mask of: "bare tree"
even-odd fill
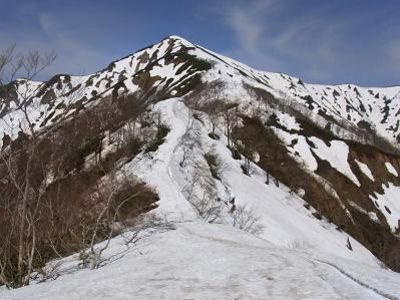
[[[215,188],[213,180],[206,175],[208,172],[205,168],[200,162],[196,162],[193,171],[190,182],[183,190],[186,198],[191,204],[194,209],[200,218],[209,223],[212,223],[218,220],[221,214],[221,208],[220,204],[216,202],[217,196],[215,192]]]
[[[227,138],[228,147],[230,148],[233,147],[232,140],[232,132],[233,130],[238,124],[239,119],[238,114],[237,106],[232,106],[234,107],[227,107],[223,113],[223,115],[225,123],[225,134]]]
[[[128,195],[119,195],[121,187],[126,186],[126,180],[115,179],[112,171],[116,161],[128,153],[123,152],[129,148],[125,141],[125,134],[136,140],[136,129],[134,123],[125,128],[126,121],[134,121],[137,116],[143,112],[143,108],[130,98],[114,99],[105,98],[98,104],[71,117],[69,104],[81,96],[80,92],[85,90],[85,86],[79,89],[80,84],[74,87],[70,83],[64,90],[65,78],[60,77],[60,89],[48,99],[45,97],[49,87],[57,77],[45,83],[33,82],[34,78],[54,61],[55,55],[51,53],[42,55],[37,52],[31,52],[24,56],[16,54],[14,46],[1,53],[0,64],[1,83],[0,88],[0,103],[12,102],[5,113],[8,119],[0,118],[1,126],[10,132],[8,143],[3,143],[0,157],[0,285],[17,286],[28,285],[35,268],[41,268],[50,258],[59,257],[76,252],[82,251],[94,258],[99,258],[108,246],[109,242],[119,229],[118,224],[129,217],[126,211],[132,211],[134,215],[140,215],[145,209],[150,210],[157,196],[142,183],[129,182]],[[126,129],[123,142],[117,143],[117,150],[111,154],[103,150],[102,145],[107,142],[114,143],[110,140],[111,132],[116,128]],[[59,102],[58,121],[50,124],[37,123],[38,119],[51,119],[54,110],[46,110],[47,105],[42,105],[45,100],[50,108],[55,100]],[[88,156],[94,153],[94,165],[86,164]],[[94,245],[105,239],[105,244],[100,248]],[[13,80],[18,76],[24,76],[24,79]],[[88,209],[87,202],[95,204]],[[134,151],[130,148],[129,155]]]
[[[46,167],[42,164],[38,164],[36,160],[40,143],[29,109],[32,99],[32,80],[41,72],[53,63],[56,57],[54,53],[42,54],[37,51],[31,51],[24,55],[16,53],[15,44],[0,53],[0,95],[4,97],[4,101],[11,101],[6,99],[12,89],[17,95],[15,113],[22,115],[22,119],[19,124],[20,136],[26,135],[23,145],[16,151],[10,147],[3,150],[0,154],[0,163],[4,173],[4,178],[12,187],[13,193],[12,202],[8,202],[7,208],[12,215],[12,233],[18,237],[17,248],[18,255],[17,262],[17,285],[29,285],[29,276],[32,271],[33,262],[36,251],[36,224],[41,212],[39,208],[45,187],[45,180],[38,184],[35,179],[36,176],[46,176]],[[0,278],[4,283],[8,283],[4,274],[8,258],[3,256],[2,267],[2,274]],[[16,76],[24,76],[23,80],[14,83]],[[24,123],[26,127],[22,127]]]
[[[83,266],[90,266],[91,269],[97,268],[105,261],[102,257],[104,251],[108,249],[112,238],[121,231],[118,231],[136,220],[129,217],[129,213],[132,214],[132,204],[142,195],[148,191],[148,188],[144,185],[139,184],[133,180],[128,178],[127,174],[119,174],[114,171],[104,177],[96,186],[90,200],[88,200],[97,207],[93,210],[96,211],[94,222],[90,222],[85,226],[82,227],[82,245],[80,255]],[[133,243],[137,236],[133,235],[127,243]],[[105,240],[100,245],[96,245],[100,240]],[[150,226],[150,223],[154,225],[155,223],[147,222],[146,224]]]

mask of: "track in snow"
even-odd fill
[[[319,260],[316,260],[318,263],[326,265],[334,269],[345,277],[351,280],[357,284],[361,287],[369,290],[386,299],[393,300],[399,300],[400,298],[395,296],[389,295],[373,287],[372,287],[365,283],[357,279],[336,265],[332,264],[332,263]]]

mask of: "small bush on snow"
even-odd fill
[[[264,226],[259,223],[259,217],[250,209],[245,206],[239,206],[241,205],[237,206],[236,206],[234,210],[232,210],[233,226],[237,228],[253,234],[260,234],[264,231]]]
[[[161,124],[159,124],[157,129],[157,133],[155,137],[146,147],[145,152],[153,152],[157,150],[160,145],[164,143],[166,137],[170,130],[168,126]]]
[[[239,150],[235,147],[227,147],[230,149],[232,156],[232,158],[236,160],[240,160],[241,159],[241,155]]]
[[[214,154],[216,153],[210,151],[204,155],[204,157],[209,167],[211,174],[215,179],[219,180],[221,179],[220,174],[223,172],[224,166],[217,154]]]
[[[241,167],[243,174],[244,174],[248,176],[250,176],[250,167],[248,163],[246,162],[242,164],[241,163]]]

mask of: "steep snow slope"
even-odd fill
[[[142,240],[121,258],[102,268],[94,270],[83,270],[61,277],[54,281],[10,291],[0,292],[1,298],[5,300],[26,299],[121,299],[342,299],[397,299],[400,295],[398,289],[399,275],[380,268],[337,259],[346,269],[337,268],[335,264],[327,263],[298,251],[278,247],[264,240],[226,226],[200,223],[178,223],[175,230],[162,233],[156,233]],[[114,251],[125,246],[117,238],[112,245]]]
[[[186,133],[189,120],[189,110],[183,103],[181,99],[177,98],[163,101],[157,104],[154,110],[161,113],[161,121],[169,126],[171,130],[167,136],[164,144],[159,147],[158,151],[154,154],[145,154],[141,155],[133,161],[125,165],[124,169],[127,174],[132,173],[150,184],[155,186],[158,193],[164,201],[160,201],[158,210],[168,218],[177,221],[193,220],[197,219],[197,215],[182,193],[182,184],[179,183],[179,176],[183,176],[179,172],[184,173],[184,170],[177,170],[179,163],[175,157],[177,149],[181,146],[182,140],[182,136]]]
[[[370,252],[357,242],[353,242],[353,252],[346,247],[348,235],[337,230],[335,226],[324,221],[317,220],[304,206],[305,202],[299,197],[284,186],[277,187],[274,183],[265,184],[265,172],[255,165],[251,164],[251,177],[244,175],[240,166],[244,162],[233,159],[229,150],[225,145],[226,140],[215,141],[208,136],[208,130],[200,121],[193,118],[191,109],[187,108],[181,99],[176,98],[162,101],[155,106],[153,110],[162,112],[160,120],[170,126],[171,130],[167,137],[166,141],[152,157],[147,154],[140,155],[134,160],[124,166],[125,172],[130,172],[138,176],[156,189],[160,197],[159,206],[155,211],[173,221],[186,221],[200,219],[192,205],[193,197],[189,198],[185,192],[185,187],[193,183],[192,167],[200,168],[198,162],[202,162],[204,154],[213,149],[224,165],[220,180],[210,179],[216,183],[212,187],[227,211],[231,208],[229,201],[235,197],[235,205],[245,205],[259,217],[265,231],[259,236],[280,246],[295,247],[303,247],[316,254],[327,257],[331,254],[365,262],[377,262]],[[190,160],[186,166],[181,166],[183,152],[181,148],[185,147],[184,137],[195,130],[197,145],[190,149],[191,153]],[[222,221],[231,223],[229,212]],[[202,177],[210,176],[206,169]],[[218,191],[217,184],[223,186]],[[201,128],[196,131],[196,124]]]

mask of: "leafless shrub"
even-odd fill
[[[47,265],[46,267],[37,269],[35,273],[33,274],[32,275],[31,279],[34,280],[38,281],[39,283],[51,280],[55,280],[60,276],[62,263],[63,262],[59,261],[58,262]]]
[[[142,201],[146,201],[155,195],[144,185],[133,181],[124,175],[118,175],[112,172],[98,185],[96,190],[91,196],[90,202],[96,206],[97,215],[94,221],[85,226],[82,231],[82,248],[80,254],[83,267],[97,268],[103,263],[102,254],[109,246],[112,238],[118,234],[120,228],[125,228],[133,217],[140,214],[141,205],[137,204]],[[95,245],[105,238],[105,241],[99,246]],[[148,222],[147,225],[154,224],[154,222]]]
[[[207,171],[204,166],[204,165],[199,162],[194,165],[192,177],[190,182],[183,190],[184,194],[187,199],[191,204],[199,216],[201,218],[207,222],[212,223],[217,221],[220,217],[221,212],[220,203],[216,202],[217,196],[215,190],[214,182],[210,176],[207,176]]]
[[[200,217],[204,220],[209,223],[213,223],[219,219],[221,214],[221,209],[219,204],[215,203],[212,199],[208,197],[207,193],[204,193],[201,197],[197,197],[193,199],[191,203]]]
[[[128,210],[128,203],[134,202],[138,204],[133,215],[142,213],[141,209],[151,207],[155,197],[145,193],[133,198],[136,200],[117,204],[114,200],[107,204],[106,197],[91,198],[93,206],[88,205],[89,195],[93,195],[97,180],[111,170],[116,161],[124,155],[130,155],[138,149],[137,145],[132,143],[120,145],[119,152],[102,157],[103,144],[107,135],[121,127],[126,122],[135,118],[143,112],[143,107],[130,96],[113,99],[105,98],[98,104],[80,112],[72,118],[68,118],[65,113],[59,114],[61,122],[47,126],[43,121],[39,131],[35,120],[31,119],[31,113],[40,108],[38,101],[33,101],[30,85],[34,77],[54,61],[55,55],[51,53],[42,55],[36,51],[24,55],[16,54],[14,46],[0,53],[0,97],[16,102],[18,113],[22,118],[18,128],[11,124],[5,124],[10,131],[20,133],[17,140],[7,136],[0,153],[0,238],[0,285],[17,286],[29,284],[31,274],[42,266],[50,259],[67,255],[91,244],[91,237],[95,236],[94,241],[114,235],[104,220],[110,221],[114,212],[119,222]],[[67,97],[60,107],[67,107],[71,101],[80,96],[79,85],[71,90],[72,86],[59,76],[55,76],[34,93],[42,93],[42,100],[51,106],[54,93],[46,94],[47,88],[57,83],[56,89],[63,96]],[[94,153],[95,164],[87,168],[86,157]],[[52,112],[41,111],[44,120],[51,120]],[[17,83],[26,87],[16,89],[14,80],[17,76],[24,76]],[[140,190],[150,190],[139,184],[134,187]],[[104,205],[113,207],[103,214]],[[65,90],[60,90],[65,82]],[[102,215],[97,222],[98,214]],[[0,119],[3,123],[8,121]]]
[[[301,251],[305,251],[314,248],[315,246],[308,242],[308,241],[296,239],[294,240],[288,244],[288,249]]]
[[[8,217],[4,218],[9,222],[6,226],[10,228],[7,234],[2,236],[5,240],[0,247],[0,284],[13,285],[29,285],[29,278],[32,272],[38,244],[37,223],[42,213],[40,208],[46,186],[47,168],[34,159],[39,149],[40,145],[37,134],[34,130],[34,122],[27,111],[30,99],[29,88],[30,81],[55,61],[55,53],[42,54],[37,51],[30,51],[25,55],[17,54],[14,45],[0,53],[0,95],[7,95],[13,86],[12,82],[17,75],[26,77],[21,83],[26,85],[25,92],[20,93],[16,88],[17,98],[13,100],[18,104],[17,109],[23,116],[30,136],[25,138],[25,146],[15,151],[4,149],[0,153],[0,176],[6,181],[11,193],[4,196],[5,200],[0,204]],[[41,184],[36,184],[37,177],[42,178]],[[11,256],[9,252],[17,252],[16,257]]]
[[[183,153],[182,152],[182,157],[180,163],[180,167],[185,167],[191,156],[195,147],[200,145],[199,137],[200,133],[195,123],[196,122],[191,119],[190,120],[186,130],[181,139],[181,141],[180,145]]]
[[[120,235],[123,240],[126,247],[125,249],[110,255],[103,255],[104,251],[110,246],[110,240],[94,246],[94,252],[91,248],[81,252],[80,257],[81,262],[79,267],[88,267],[92,269],[96,269],[104,266],[122,257],[143,238],[155,232],[162,232],[176,229],[175,225],[164,218],[155,214],[149,214],[141,216],[129,221],[132,227],[123,231]]]
[[[238,205],[240,206],[235,206],[235,208],[232,212],[233,226],[250,233],[255,234],[260,234],[264,231],[264,226],[259,223],[259,218],[252,210],[248,208],[244,205]]]
[[[224,172],[228,169],[229,165],[223,162],[216,152],[212,150],[203,155],[209,167],[212,177],[218,180],[221,180],[221,177]]]

